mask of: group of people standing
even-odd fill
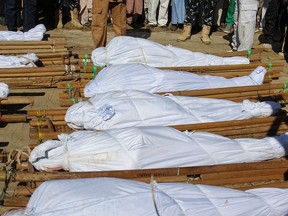
[[[91,23],[92,36],[95,47],[106,46],[107,40],[107,17],[110,17],[114,27],[115,35],[117,36],[126,34],[126,24],[134,27],[138,17],[140,16],[144,17],[147,23],[147,29],[160,28],[166,31],[170,21],[170,30],[174,31],[179,27],[183,28],[181,34],[177,37],[177,41],[181,42],[186,41],[192,36],[192,28],[197,24],[202,27],[201,36],[201,41],[207,45],[211,44],[211,27],[216,26],[220,27],[222,18],[226,17],[225,22],[226,26],[221,31],[233,34],[231,45],[233,51],[248,50],[252,48],[255,30],[263,29],[263,34],[259,41],[266,47],[272,46],[274,34],[277,28],[281,30],[281,35],[280,39],[282,43],[280,53],[288,53],[287,33],[288,13],[288,0],[53,0],[58,4],[58,8],[67,7],[71,9],[71,20],[73,25],[80,28],[79,15],[81,24]],[[23,0],[23,31],[27,31],[35,26],[37,22],[37,0]],[[17,31],[17,9],[22,0],[4,0],[4,12],[5,21],[9,31]],[[224,15],[223,11],[227,11]]]

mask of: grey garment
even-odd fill
[[[234,18],[235,23],[234,28],[234,34],[232,38],[232,46],[234,50],[242,51],[243,50],[249,50],[252,48],[254,39],[256,21],[256,17],[257,11],[259,4],[259,0],[237,0],[236,3]]]

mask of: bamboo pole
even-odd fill
[[[237,51],[236,53],[234,52],[222,52],[210,53],[206,53],[208,54],[224,57],[242,56],[248,56],[248,51]],[[78,56],[79,59],[84,59],[86,58],[91,59],[92,57],[93,56],[89,53],[79,53]],[[251,49],[251,55],[257,54],[261,54],[263,50],[264,49],[258,48],[256,49]]]
[[[15,54],[20,55],[18,54],[34,53],[38,56],[39,53],[43,54],[52,53],[58,53],[65,52],[68,50],[65,48],[59,48],[55,49],[51,48],[53,49],[33,49],[17,50],[0,50],[0,54],[3,55]]]
[[[262,180],[261,183],[256,184],[257,182],[258,181],[250,182],[246,182],[251,184],[249,185],[251,186],[245,186],[245,187],[232,185],[232,187],[230,186],[228,187],[233,188],[239,190],[246,190],[260,188],[264,188],[262,187],[269,188],[288,188],[288,181],[281,181],[270,183],[271,182],[266,183],[270,180],[269,179],[265,181]],[[41,184],[37,184],[37,186],[32,188],[33,187],[25,186],[19,186],[17,187],[15,192],[17,197],[26,196],[31,196],[32,194]],[[159,177],[153,178],[158,182],[187,182],[194,184],[193,180],[190,179],[185,176],[180,176],[180,178],[174,177],[173,179],[166,177]],[[133,180],[135,180],[144,182],[148,183],[151,181],[151,177],[146,177],[148,178],[137,178]],[[227,187],[227,184],[222,186]]]
[[[224,94],[218,95],[210,95],[200,96],[203,98],[210,98],[228,100],[240,103],[241,102],[246,99],[252,100],[255,101],[268,101],[266,100],[281,102],[282,100],[286,100],[288,98],[288,94],[287,93],[283,94],[274,94],[272,93],[268,90],[264,91],[253,92],[239,93]],[[76,103],[78,102],[85,101],[89,100],[89,98],[81,97],[76,97],[72,95],[70,99],[67,94],[66,98],[60,98],[59,102],[61,107],[69,107],[73,105],[75,100]],[[72,101],[71,98],[73,98],[74,100]]]
[[[46,45],[54,46],[59,45],[67,45],[67,41],[59,40],[52,40],[50,41],[0,41],[0,47],[13,46],[29,46]]]
[[[15,173],[15,181],[24,182],[31,182],[29,181],[41,182],[49,180],[53,180],[83,178],[107,177],[124,178],[131,179],[136,178],[149,177],[152,175],[156,177],[161,176],[170,176],[191,175],[195,175],[212,173],[227,172],[233,172],[249,170],[280,169],[280,168],[287,169],[288,167],[288,160],[280,160],[278,161],[273,161],[253,162],[249,163],[229,164],[222,165],[200,166],[191,167],[171,168],[153,169],[131,170],[107,171],[83,172],[52,172],[54,173],[40,172],[29,173],[21,171]]]
[[[276,175],[260,176],[256,176],[240,177],[239,178],[237,177],[229,179],[223,179],[205,180],[199,180],[189,181],[189,183],[196,184],[202,184],[213,185],[218,186],[228,184],[239,184],[252,182],[259,181],[278,180],[285,180],[283,174],[274,174]]]
[[[8,68],[10,69],[4,68],[0,68],[0,74],[13,73],[32,73],[49,72],[61,72],[66,71],[66,68],[63,64],[62,66],[58,66],[40,67],[32,67],[14,68]],[[78,71],[80,69],[79,66],[75,65],[74,66],[73,68],[76,69],[73,71]]]
[[[22,115],[18,114],[19,115],[13,114],[15,115],[2,115],[0,118],[0,122],[14,123],[19,122],[26,122],[27,120],[26,115]]]
[[[66,114],[67,110],[68,109],[53,109],[49,110],[50,109],[46,110],[31,110],[27,111],[27,116],[30,117],[35,117],[40,116],[44,117],[54,115],[60,115],[62,116]]]
[[[278,116],[274,117],[256,118],[255,118],[243,120],[237,120],[227,121],[208,123],[201,123],[182,125],[175,125],[172,127],[182,131],[187,130],[199,130],[209,128],[227,127],[231,127],[241,125],[251,125],[265,123],[270,123],[279,124],[279,122],[284,122],[288,123],[288,117],[286,116]]]
[[[24,44],[25,45],[8,45],[8,44],[5,46],[0,46],[0,52],[5,52],[11,50],[17,50],[15,51],[24,50],[29,50],[33,49],[37,50],[46,49],[57,50],[61,50],[65,49],[64,46],[56,45],[47,45],[43,44],[33,45],[28,46]]]
[[[286,62],[282,61],[280,62],[274,62],[270,64],[271,63],[255,63],[236,65],[228,65],[210,66],[195,66],[177,67],[160,67],[160,69],[169,70],[173,70],[188,71],[192,72],[203,71],[213,71],[230,70],[234,70],[236,69],[240,71],[243,69],[250,69],[254,70],[255,69],[259,66],[262,66],[266,68],[267,69],[269,69],[272,64],[272,68],[279,67],[284,67],[285,63]]]
[[[4,201],[3,206],[20,207],[26,207],[27,203],[28,203],[29,199],[28,197],[5,197]]]
[[[286,132],[287,132],[287,126],[285,125],[281,125],[279,126],[274,126],[270,128],[268,127],[260,127],[259,130],[255,129],[251,130],[252,129],[239,129],[238,131],[234,129],[220,130],[206,129],[196,130],[199,131],[204,132],[208,132],[223,136],[233,139],[240,138],[263,138],[269,136],[273,136],[280,135]],[[44,131],[44,129],[42,129],[41,134],[42,139],[45,140],[54,139],[58,139],[58,135],[62,133],[69,133],[74,131],[66,125],[66,128],[64,132],[60,131],[52,132],[48,131]],[[36,140],[39,139],[39,132],[35,131],[30,131],[29,135],[30,139]],[[54,125],[55,127],[60,126],[66,122],[61,122],[59,121]],[[192,127],[188,130],[192,131]]]
[[[286,180],[284,181],[275,182],[269,183],[263,183],[261,184],[248,186],[239,188],[241,190],[246,190],[260,188],[264,188],[262,187],[269,188],[288,188],[288,181]]]
[[[23,104],[33,104],[34,102],[33,98],[23,97],[9,96],[6,100],[2,100],[1,103],[1,105],[8,105]]]

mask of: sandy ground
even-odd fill
[[[179,31],[175,32],[168,31],[160,32],[151,32],[144,30],[138,30],[128,29],[127,35],[141,37],[166,45],[171,45],[187,49],[194,51],[198,51],[206,53],[224,52],[230,50],[229,41],[225,39],[226,33],[216,32],[211,35],[212,44],[208,46],[201,43],[200,38],[200,34],[199,32],[192,35],[191,39],[185,42],[177,42],[176,40],[180,32]],[[1,148],[5,150],[13,148],[21,148],[30,143],[29,136],[29,127],[28,123],[14,123],[6,124],[0,123],[0,144],[2,144]],[[24,110],[36,110],[60,108],[58,101],[58,96],[59,90],[55,89],[37,89],[33,90],[25,89],[11,89],[12,93],[22,92],[37,93],[42,96],[33,96],[34,100],[34,104],[21,107]],[[73,47],[76,52],[83,53],[90,53],[93,49],[91,34],[91,30],[76,30],[68,27],[60,30],[56,29],[46,33],[61,33],[65,34],[68,41],[68,45]],[[263,53],[263,62],[269,62],[268,56],[278,56],[271,51]],[[276,82],[288,81],[287,73],[283,73],[281,79]],[[108,40],[111,40],[114,36],[112,27],[110,27],[110,31],[108,33]],[[257,46],[259,33],[255,33],[255,41],[254,45]],[[7,208],[0,208],[0,213]],[[288,71],[287,64],[283,70]]]

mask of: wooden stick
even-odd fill
[[[18,114],[19,115],[13,114],[15,115],[2,115],[0,121],[1,122],[13,123],[20,122],[26,122],[27,120],[26,115],[22,115]]]
[[[3,206],[20,207],[26,207],[27,204],[29,200],[29,197],[5,197],[4,201]]]
[[[0,41],[0,47],[11,46],[11,45],[16,46],[28,46],[45,45],[55,46],[58,45],[67,45],[67,41],[59,40],[52,40],[50,41]]]
[[[33,104],[34,102],[33,98],[23,97],[10,96],[6,99],[8,100],[2,100],[1,103],[3,105],[8,105],[23,104]]]
[[[27,116],[30,117],[43,116],[43,117],[55,115],[62,115],[62,116],[66,114],[67,110],[68,109],[54,109],[48,110],[48,109],[46,110],[31,110],[27,111]]]
[[[154,169],[132,170],[110,171],[86,172],[56,172],[52,173],[40,172],[30,173],[18,171],[15,176],[15,181],[26,182],[32,181],[39,182],[50,180],[63,179],[85,178],[106,177],[126,178],[131,179],[131,178],[150,177],[151,175],[158,176],[168,176],[191,175],[196,175],[210,173],[238,171],[251,170],[258,170],[280,168],[288,168],[288,160],[283,160],[279,161],[270,161],[247,163],[235,164],[231,164],[208,166],[173,168]]]

